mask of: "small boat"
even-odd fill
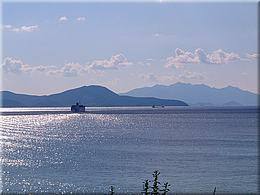
[[[160,106],[158,106],[152,105],[152,108],[155,108]],[[160,107],[162,108],[166,107],[163,105],[161,106]]]
[[[77,102],[76,105],[72,105],[71,107],[71,111],[74,113],[86,112],[85,111],[85,106],[81,105]]]

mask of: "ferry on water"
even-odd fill
[[[85,111],[85,106],[81,105],[77,102],[76,105],[72,105],[71,107],[71,111],[74,113],[86,112]]]

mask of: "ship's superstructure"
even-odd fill
[[[81,105],[77,102],[76,105],[72,105],[71,107],[71,111],[77,113],[81,112],[85,112],[85,106]]]

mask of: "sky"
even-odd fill
[[[2,90],[7,90],[19,93],[35,94],[39,95],[56,93],[69,89],[87,85],[101,85],[107,87],[115,92],[124,92],[136,88],[158,84],[169,85],[179,82],[198,84],[204,84],[218,88],[233,86],[256,93],[258,89],[257,60],[258,56],[257,51],[257,3],[183,3],[159,1],[155,3],[50,3],[31,3],[5,2],[2,6],[2,61],[1,65],[2,75]]]

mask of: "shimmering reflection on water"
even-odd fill
[[[162,172],[162,179],[172,183],[176,191],[188,192],[211,191],[216,185],[220,191],[235,192],[255,192],[257,188],[257,113],[223,113],[219,111],[215,113],[163,114],[137,114],[57,114],[1,116],[1,137],[3,152],[1,159],[3,170],[3,191],[22,192],[48,192],[84,192],[109,192],[109,185],[115,185],[117,191],[141,191],[143,179],[150,178],[153,170],[158,169]]]

